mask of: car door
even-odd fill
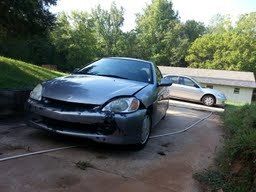
[[[158,86],[157,87],[157,98],[153,105],[154,111],[153,109],[153,114],[152,118],[153,122],[153,126],[157,124],[164,116],[169,105],[169,102],[167,98],[168,93],[167,88],[168,87]],[[157,66],[155,66],[157,79],[157,83],[161,83],[160,82],[163,77],[160,71]]]
[[[185,99],[197,101],[201,101],[200,100],[203,95],[203,92],[200,86],[195,82],[191,79],[187,77],[180,77],[179,80],[179,97]]]
[[[168,87],[168,97],[171,98],[179,98],[180,92],[179,80],[179,76],[166,76],[165,78],[170,80],[172,81],[172,85]]]

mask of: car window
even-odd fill
[[[197,84],[195,84],[192,80],[188,79],[190,78],[182,77],[180,83],[183,85],[193,87],[198,87]]]
[[[157,81],[160,82],[163,77],[161,72],[157,66],[156,65],[156,69]]]
[[[174,77],[171,77],[172,83],[177,84],[178,84],[178,79],[180,79],[176,76],[172,76]]]
[[[176,76],[167,76],[164,78],[172,81],[173,82],[171,83],[178,84],[178,82],[179,78]]]
[[[142,61],[125,59],[111,58],[105,58],[91,64],[80,70],[76,73],[74,74],[85,74],[90,75],[105,76],[121,78],[126,79],[143,82],[149,83],[153,83],[152,76],[152,68],[151,63]]]

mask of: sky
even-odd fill
[[[174,8],[178,12],[180,17],[183,22],[193,19],[205,23],[205,25],[208,25],[212,17],[218,14],[229,14],[235,21],[240,14],[256,11],[256,0],[172,0]],[[59,0],[57,6],[51,7],[50,9],[53,13],[57,13],[62,11],[69,12],[73,10],[88,11],[100,4],[102,8],[109,9],[110,6],[113,0]],[[135,27],[135,23],[136,13],[141,13],[148,3],[149,5],[152,0],[114,0],[118,6],[122,6],[125,10],[125,20],[123,28],[124,31],[129,31]]]

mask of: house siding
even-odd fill
[[[218,90],[224,93],[227,98],[227,101],[230,102],[239,104],[243,104],[248,103],[250,104],[252,100],[253,89],[252,88],[236,87],[231,86],[217,85],[212,85],[214,90],[215,89]],[[234,91],[235,88],[239,88],[240,90],[238,94],[235,94]]]

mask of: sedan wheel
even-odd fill
[[[141,139],[140,144],[142,144],[142,145],[146,143],[149,138],[150,133],[151,129],[151,120],[149,115],[146,115],[144,118],[142,128]]]
[[[132,149],[136,150],[140,150],[144,148],[146,144],[149,139],[150,134],[151,130],[151,117],[149,115],[145,115],[143,122],[141,136],[140,134],[140,139],[139,143],[135,144],[136,145],[131,145]]]
[[[202,101],[204,105],[209,106],[213,106],[215,103],[215,98],[214,97],[210,95],[207,95],[203,97]]]

